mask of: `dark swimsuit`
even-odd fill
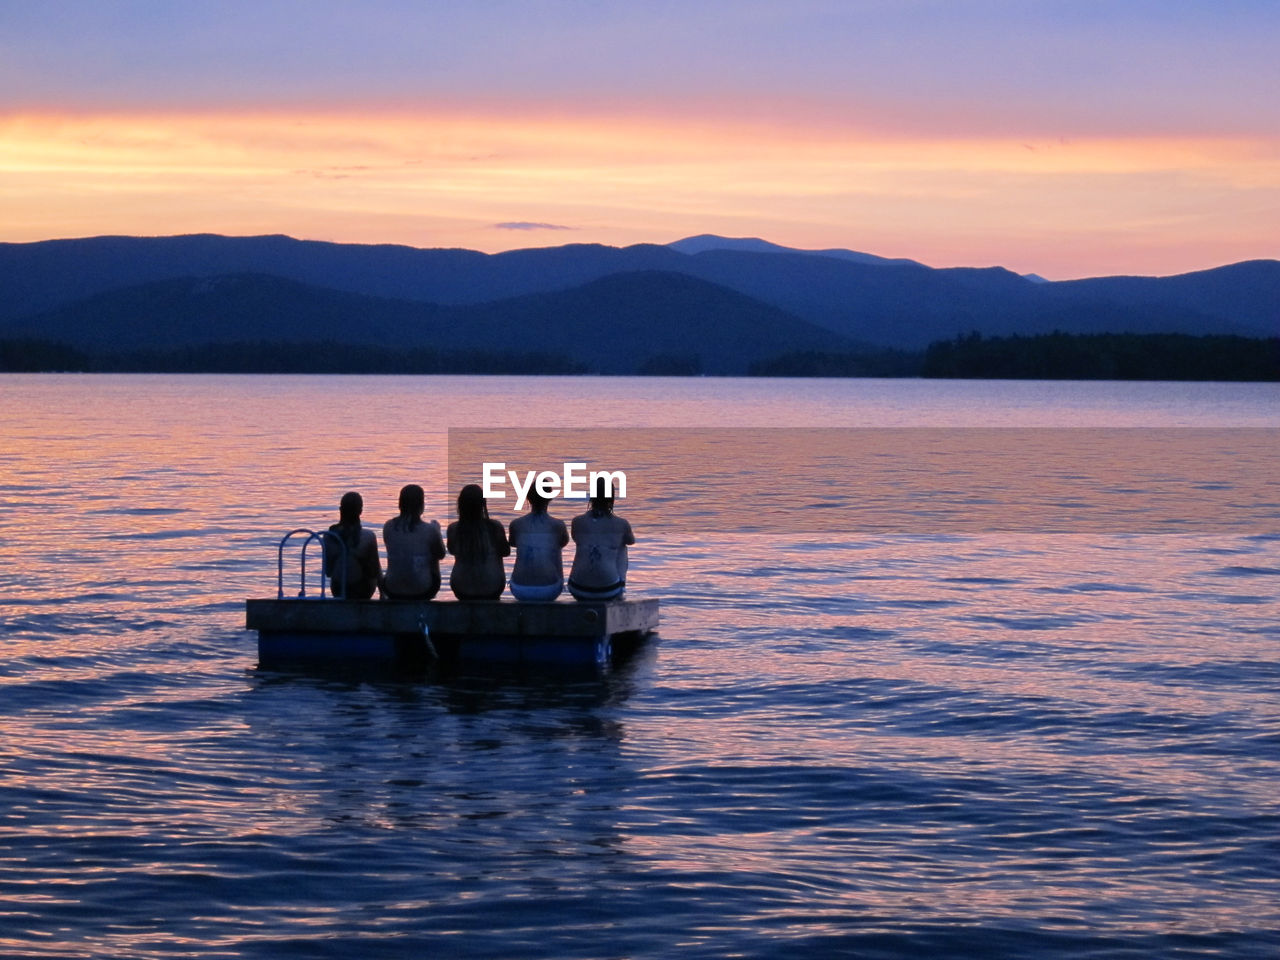
[[[571,594],[578,599],[613,599],[622,593],[625,587],[625,580],[620,580],[610,585],[602,586],[584,586],[571,578],[567,582]]]

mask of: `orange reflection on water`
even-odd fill
[[[595,470],[623,470],[627,476],[626,509],[637,525],[717,532],[823,533],[966,534],[989,532],[1192,532],[1205,529],[1259,532],[1280,529],[1274,505],[1280,498],[1280,434],[1268,429],[816,429],[768,428],[689,429],[593,429],[575,430],[450,430],[450,485],[481,481],[485,462],[500,462],[519,472],[558,470],[573,460]]]

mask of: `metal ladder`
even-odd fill
[[[314,542],[321,542],[322,554],[326,540],[331,540],[337,544],[340,549],[340,558],[337,568],[339,575],[336,579],[338,583],[345,585],[349,550],[345,542],[338,536],[330,531],[316,532],[303,527],[289,532],[278,542],[277,561],[278,599],[284,599],[284,553],[286,545],[293,537],[305,535],[300,548],[300,574],[298,598],[307,600],[307,549]],[[326,579],[322,555],[320,566],[320,584],[318,594],[312,595],[314,599],[327,599],[331,595],[326,592]]]

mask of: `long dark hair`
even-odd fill
[[[609,494],[611,485],[603,478],[597,478],[595,489],[590,499],[591,511],[593,516],[599,518],[612,514],[614,505],[614,497]]]
[[[455,555],[476,558],[486,556],[489,550],[493,548],[493,539],[486,501],[481,487],[476,484],[468,484],[461,489],[457,501],[458,519],[454,532],[456,544]]]
[[[403,486],[399,494],[399,515],[394,521],[395,528],[412,531],[422,522],[422,515],[425,509],[425,498],[423,489],[416,483]]]
[[[341,497],[339,507],[339,522],[336,526],[338,534],[349,549],[354,549],[358,547],[360,539],[361,527],[360,519],[362,514],[363,500],[360,494],[355,491],[349,491]]]

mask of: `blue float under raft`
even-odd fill
[[[506,600],[479,602],[440,600],[421,603],[378,600],[356,601],[330,598],[251,599],[246,601],[246,627],[259,633],[259,663],[348,660],[418,663],[435,659],[503,663],[601,665],[657,629],[660,603],[655,599],[585,602],[569,600],[535,603]]]

